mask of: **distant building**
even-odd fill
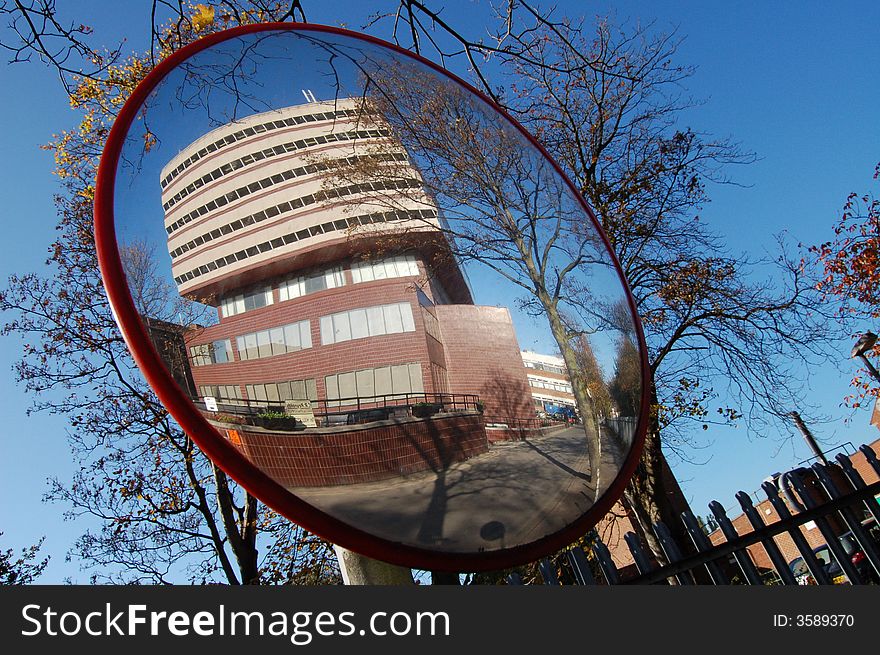
[[[576,404],[569,375],[563,359],[558,356],[541,354],[526,350],[520,353],[521,359],[526,372],[534,407],[536,411],[548,414],[561,414],[574,416]]]

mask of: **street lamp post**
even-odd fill
[[[861,335],[861,336],[854,346],[851,352],[851,358],[860,357],[871,374],[876,381],[880,383],[880,373],[868,359],[866,353],[872,350],[879,336],[869,331]]]

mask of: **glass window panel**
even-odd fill
[[[239,353],[239,359],[243,361],[248,359],[248,355],[246,349],[246,343],[245,336],[237,336],[236,341],[237,349]]]
[[[321,341],[323,345],[326,345],[335,343],[334,337],[332,316],[324,316],[320,318],[320,323]]]
[[[305,279],[305,293],[312,293],[323,290],[327,288],[325,277],[322,275],[313,275]]]
[[[291,352],[299,350],[301,347],[299,330],[297,324],[291,324],[283,327],[285,347],[287,352]]]
[[[312,346],[310,323],[311,322],[307,320],[299,323],[300,348],[311,348]]]
[[[244,300],[243,296],[239,295],[234,300],[234,313],[241,313],[245,311]]]
[[[339,399],[338,377],[337,375],[325,376],[325,383],[326,395],[328,399]]]
[[[375,395],[379,396],[392,394],[392,384],[391,371],[390,367],[383,367],[374,369],[375,391]]]
[[[370,334],[367,317],[367,313],[365,309],[358,309],[349,312],[351,331],[351,338],[354,339],[368,337]]]
[[[399,333],[403,331],[403,326],[399,304],[382,306],[383,315],[385,320],[386,334]]]
[[[267,401],[267,398],[265,385],[261,384],[256,384],[258,385],[254,385],[254,400],[265,402]]]
[[[386,268],[381,262],[371,267],[373,275],[376,280],[386,279]]]
[[[332,314],[334,335],[334,342],[346,341],[351,339],[351,330],[350,321],[348,313]]]
[[[392,389],[395,394],[409,393],[411,391],[408,364],[391,366]]]
[[[372,369],[356,371],[356,377],[357,395],[362,398],[367,397],[371,397],[375,395],[374,378],[374,373]]]
[[[271,402],[280,402],[280,397],[279,392],[278,385],[273,383],[265,384],[267,393],[267,400]]]
[[[289,383],[290,389],[290,397],[294,399],[301,399],[305,398],[305,384],[301,379],[296,381],[292,381]]]
[[[357,396],[356,380],[354,372],[347,372],[338,374],[339,393],[341,398],[352,398]]]
[[[371,307],[366,309],[369,329],[369,334],[373,336],[385,334],[386,332],[384,315],[381,307]]]
[[[258,349],[257,357],[263,358],[271,356],[272,352],[269,336],[269,331],[267,330],[256,333],[256,337]]]
[[[424,392],[421,364],[408,364],[410,383],[411,392]]]
[[[361,268],[357,265],[352,265],[351,269],[353,282],[356,284],[362,282],[361,272]]]
[[[279,301],[282,302],[289,300],[290,298],[288,290],[288,284],[281,284],[279,287]]]
[[[411,305],[408,303],[400,303],[399,307],[402,321],[403,331],[410,332],[415,330],[414,322]]]
[[[315,379],[306,379],[306,386],[307,398],[311,400],[317,400],[317,394],[316,383]]]
[[[399,275],[397,268],[395,259],[391,258],[382,263],[378,265],[383,268],[386,277],[391,278],[398,277]]]
[[[272,355],[278,355],[286,353],[287,349],[285,341],[284,328],[274,328],[269,331]]]

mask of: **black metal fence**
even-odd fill
[[[397,416],[427,416],[443,411],[482,411],[483,406],[478,395],[465,394],[399,393],[395,394],[310,401],[318,425],[326,427],[347,424],[357,424],[387,419]],[[265,401],[223,397],[215,399],[217,403],[217,413],[245,417],[271,413],[283,414],[285,410],[285,401]],[[196,406],[205,411],[209,411],[203,399],[192,399]]]
[[[652,529],[669,563],[661,567],[633,531],[623,537],[635,563],[636,574],[627,576],[615,565],[608,547],[595,532],[588,536],[588,545],[573,547],[558,557],[539,562],[539,569],[545,584],[714,584],[783,585],[848,583],[856,585],[880,583],[880,482],[866,483],[847,455],[838,454],[835,463],[796,469],[762,485],[766,500],[758,504],[763,508],[772,508],[779,520],[768,524],[748,494],[741,492],[735,495],[748,529],[739,534],[721,503],[714,501],[708,506],[718,527],[714,534],[716,544],[695,516],[688,510],[681,515],[682,527],[688,538],[686,544],[677,543],[667,525],[656,523]],[[876,477],[880,477],[880,464],[874,451],[867,445],[858,448]],[[785,556],[777,537],[788,534],[800,556],[790,560]],[[820,532],[824,544],[810,544],[800,527],[807,524]],[[756,547],[763,549],[770,566],[759,567],[755,562]],[[522,578],[515,572],[508,577],[509,584],[522,584]]]

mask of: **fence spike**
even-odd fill
[[[771,538],[766,539],[762,539],[761,543],[768,555],[783,583],[787,585],[797,585],[797,581],[775,541]],[[755,531],[758,531],[767,526],[762,517],[752,503],[751,497],[747,494],[741,491],[735,495],[740,505]]]
[[[744,549],[737,549],[733,554],[736,561],[744,575],[749,585],[761,585],[763,584],[758,571],[754,564],[748,551]],[[730,541],[739,537],[738,533],[727,515],[724,509],[718,501],[713,500],[709,503],[709,507],[718,522],[726,540]]]
[[[641,545],[637,536],[634,532],[628,532],[624,535],[624,539],[632,555],[640,574],[645,574],[649,572],[653,569],[649,559]]]
[[[619,584],[620,580],[618,570],[611,557],[610,552],[607,547],[601,539],[597,538],[592,545],[593,551],[596,556],[603,574],[608,585],[614,585]]]
[[[539,568],[545,585],[559,585],[560,583],[555,567],[551,561],[545,558],[539,562]]]
[[[710,551],[713,547],[708,537],[700,526],[696,518],[690,509],[686,509],[681,515],[682,519],[694,545],[698,552],[703,553]],[[729,581],[715,560],[710,560],[704,564],[712,580],[714,585],[728,585]]]
[[[653,530],[659,541],[669,563],[671,564],[679,562],[682,558],[681,552],[678,546],[675,542],[666,524],[660,521],[653,524]],[[694,585],[694,580],[691,571],[685,571],[680,573],[674,574],[680,585]]]
[[[579,584],[584,585],[595,585],[596,581],[591,570],[589,561],[585,553],[582,548],[576,546],[567,552],[567,557]]]
[[[836,458],[839,464],[853,487],[858,490],[864,490],[867,486],[863,478],[853,465],[851,459],[840,452]],[[873,499],[864,500],[863,503],[878,525],[880,525],[880,503],[875,502]]]

